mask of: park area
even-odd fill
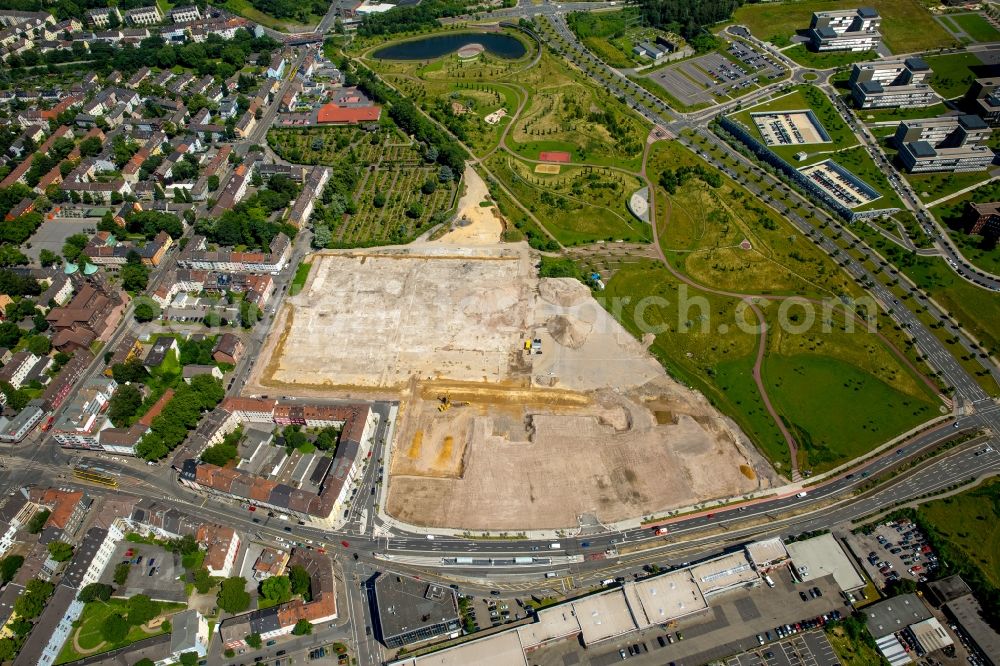
[[[146,601],[113,598],[106,601],[91,601],[84,606],[81,616],[59,654],[56,663],[60,664],[78,660],[89,656],[114,650],[144,639],[164,633],[169,630],[169,624],[165,625],[170,615],[184,609],[186,604],[150,601],[147,596],[137,595]],[[143,621],[137,624],[136,613]]]
[[[904,349],[904,338],[878,318],[883,339],[849,316],[844,297],[861,302],[865,293],[807,238],[800,235],[786,221],[726,178],[715,188],[698,177],[688,177],[670,194],[661,188],[656,197],[661,246],[672,266],[700,285],[732,292],[765,296],[755,301],[767,317],[769,331],[761,376],[772,401],[799,445],[799,467],[820,472],[861,454],[896,435],[939,414],[935,392],[887,342]],[[725,413],[733,418],[779,470],[788,470],[788,450],[755,385],[752,370],[759,339],[749,326],[755,319],[739,299],[701,291],[681,284],[678,278],[653,262],[634,261],[615,266],[606,291],[610,298],[660,296],[668,302],[647,309],[644,314],[649,320],[666,323],[649,348],[674,376],[702,391]],[[816,318],[815,325],[798,332],[780,324],[776,315],[782,295],[825,300],[829,309]],[[676,144],[659,143],[650,156],[650,172],[694,170],[705,163]],[[679,305],[681,292],[697,295],[700,306],[685,309]],[[633,318],[627,305],[620,316],[625,326],[637,334],[628,322]],[[787,314],[793,324],[806,315],[792,307]],[[602,270],[608,268],[592,260],[584,268]]]
[[[874,7],[882,17],[881,31],[886,44],[893,53],[908,53],[952,46],[956,41],[935,19],[920,0],[871,0],[863,5]],[[787,44],[790,38],[807,30],[814,12],[858,8],[859,4],[851,0],[805,0],[793,2],[748,3],[736,9],[733,17],[735,23],[748,26],[755,37],[782,45]]]

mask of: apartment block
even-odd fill
[[[863,7],[858,9],[837,11],[815,12],[812,17],[809,30],[810,44],[815,51],[863,51],[877,48],[881,42],[881,35],[879,30],[882,19],[875,8]]]
[[[930,67],[921,57],[860,63],[854,65],[849,83],[856,106],[863,109],[872,108],[922,107],[938,103],[941,99],[928,84],[927,80],[931,73]]]

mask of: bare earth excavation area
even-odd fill
[[[577,526],[583,515],[607,522],[655,513],[705,500],[737,495],[768,486],[775,476],[736,427],[698,395],[670,379],[656,361],[593,299],[588,288],[572,279],[537,279],[536,256],[523,244],[463,246],[423,242],[404,248],[324,252],[313,257],[310,279],[301,293],[290,299],[267,346],[273,353],[258,364],[257,387],[306,392],[336,389],[396,394],[402,401],[389,467],[387,511],[399,520],[415,524],[475,530],[520,530]]]

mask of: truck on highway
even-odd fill
[[[662,536],[667,534],[668,532],[668,528],[664,527],[659,527],[654,529],[654,535],[657,536]]]
[[[555,550],[561,549],[561,544],[557,542],[553,543],[552,542],[549,546],[550,549]]]

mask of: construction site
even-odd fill
[[[303,291],[286,301],[249,388],[304,395],[376,395],[400,399],[400,411],[390,453],[387,510],[394,518],[411,524],[473,530],[519,530],[574,527],[582,521],[610,522],[656,513],[712,499],[732,497],[770,486],[777,478],[738,429],[699,394],[670,379],[642,343],[626,332],[577,279],[538,279],[537,256],[526,244],[451,245],[446,241],[367,250],[324,251],[311,257],[312,271]]]

